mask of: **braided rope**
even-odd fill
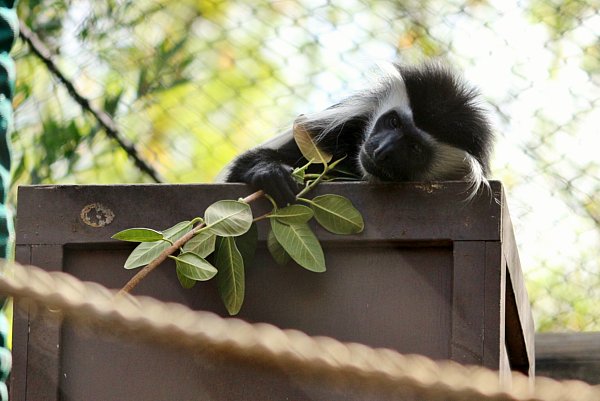
[[[468,367],[452,362],[435,362],[423,356],[403,355],[391,350],[370,348],[361,344],[345,343],[326,337],[311,337],[297,330],[281,330],[269,324],[251,324],[235,318],[224,319],[210,312],[194,311],[181,304],[165,303],[149,297],[134,297],[128,294],[120,295],[96,283],[83,282],[72,276],[61,272],[50,273],[33,266],[23,266],[7,262],[4,268],[5,274],[0,277],[0,292],[18,298],[24,298],[52,309],[60,309],[64,314],[81,322],[100,326],[112,332],[132,334],[143,340],[165,342],[192,350],[211,350],[227,357],[250,358],[283,366],[299,374],[338,384],[343,382],[363,385],[381,392],[430,400],[450,400],[585,401],[600,401],[600,388],[575,381],[560,382],[538,377],[534,390],[530,386],[528,378],[519,374],[513,374],[511,391],[505,391],[500,387],[497,373],[480,367]]]

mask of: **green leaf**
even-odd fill
[[[304,165],[306,166],[295,168],[292,172],[292,178],[299,184],[304,184],[305,176],[306,171],[309,165]]]
[[[186,220],[179,223],[167,229],[163,230],[163,236],[171,241],[175,241],[184,236],[187,232],[191,230],[192,228],[191,222]]]
[[[170,257],[175,260],[177,271],[187,278],[197,281],[206,281],[217,275],[217,269],[204,259],[198,255],[191,252],[184,252],[176,257]]]
[[[244,275],[244,268],[243,259],[235,244],[234,238],[230,237],[224,237],[219,239],[216,251],[215,264],[218,270],[217,279],[218,289],[221,297],[230,315],[236,315],[239,311],[243,303],[245,290]]]
[[[305,223],[309,221],[313,216],[313,211],[308,207],[301,205],[292,205],[279,209],[278,209],[269,215],[270,218],[276,218],[279,222],[287,224],[294,224]]]
[[[361,232],[364,228],[364,222],[361,214],[352,204],[350,200],[340,195],[329,194],[316,197],[310,201],[310,205],[314,213],[316,219],[324,228],[333,233],[340,234],[353,234]]]
[[[267,239],[267,247],[269,251],[276,263],[283,266],[287,264],[292,259],[289,255],[277,240],[274,234],[273,230],[269,230],[269,233]]]
[[[251,210],[249,205],[241,201],[227,200],[223,200],[214,203],[207,208],[205,212],[205,223],[214,234],[224,237],[237,236],[244,234],[250,228],[253,219]]]
[[[186,289],[189,289],[195,286],[196,282],[197,281],[188,278],[179,271],[179,269],[176,269],[176,271],[177,277],[182,287]]]
[[[142,243],[135,248],[126,260],[124,267],[126,269],[132,269],[146,265],[155,259],[167,248],[172,244],[162,240],[160,241]],[[193,228],[189,221],[183,221],[168,229],[163,231],[163,237],[173,242],[180,238]]]
[[[243,258],[244,264],[246,267],[250,266],[254,258],[258,240],[258,232],[256,223],[253,223],[248,231],[244,234],[235,238],[236,245],[241,254]]]
[[[19,178],[25,173],[27,164],[26,161],[28,159],[26,154],[24,153],[21,157],[18,164],[16,168],[15,169],[13,165],[12,175],[12,179],[6,181],[11,183],[11,185],[16,185],[18,181],[20,183]]]
[[[326,269],[323,251],[317,238],[306,223],[289,225],[284,224],[275,219],[271,219],[271,225],[274,235],[279,243],[295,262],[307,269],[314,272],[324,272]]]
[[[339,167],[334,167],[332,170],[333,173],[341,175],[346,177],[335,177],[339,179],[345,178],[344,179],[352,180],[356,181],[361,179],[361,176],[349,170]]]
[[[317,164],[326,164],[332,159],[332,155],[322,150],[318,147],[309,131],[302,124],[303,116],[299,116],[293,124],[293,136],[298,147],[302,154],[307,160]]]
[[[183,252],[191,252],[203,258],[204,258],[211,254],[215,249],[215,244],[216,236],[211,232],[208,229],[199,231],[196,235],[183,245]]]
[[[112,116],[114,115],[116,111],[124,91],[125,90],[121,89],[114,95],[106,95],[105,93],[104,106],[104,111],[110,115]]]
[[[124,241],[137,242],[151,242],[158,241],[163,239],[163,233],[152,229],[146,228],[131,228],[119,232],[113,235],[111,238]]]

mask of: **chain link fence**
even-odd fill
[[[319,110],[367,84],[376,62],[395,60],[412,64],[436,56],[457,67],[484,94],[498,134],[493,174],[505,183],[538,330],[600,330],[600,158],[600,112],[600,2],[570,0],[472,0],[468,1],[412,0],[383,2],[368,0],[245,1],[193,0],[20,0],[19,11],[23,24],[30,28],[47,51],[35,52],[31,41],[21,40],[14,52],[18,74],[14,135],[14,183],[209,182],[233,156],[276,133],[301,113]],[[114,134],[103,122],[98,112],[114,123]],[[135,144],[134,155],[127,150],[127,143]],[[140,163],[147,164],[156,176],[149,174]]]

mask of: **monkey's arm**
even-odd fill
[[[284,206],[288,203],[292,203],[295,199],[295,194],[299,191],[299,187],[291,175],[293,168],[307,163],[295,143],[293,137],[289,134],[289,139],[275,149],[260,147],[245,152],[233,161],[227,178],[227,182],[245,182],[255,189],[262,189],[274,199],[279,206]]]
[[[274,198],[278,205],[283,206],[295,200],[295,195],[299,190],[299,186],[291,176],[293,168],[305,165],[308,161],[304,158],[295,141],[291,129],[267,142],[263,145],[244,153],[234,160],[230,167],[226,182],[244,182],[256,189],[261,189]],[[357,158],[359,146],[362,141],[362,135],[367,119],[363,116],[358,116],[346,120],[337,127],[324,133],[317,130],[312,132],[313,138],[319,137],[318,146],[323,150],[333,155],[334,160],[346,158],[338,167],[360,176],[357,166]],[[312,165],[307,171],[318,173],[320,168]]]

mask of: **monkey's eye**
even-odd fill
[[[393,115],[391,115],[388,119],[388,123],[391,128],[398,128],[400,124],[400,122],[397,116]]]

